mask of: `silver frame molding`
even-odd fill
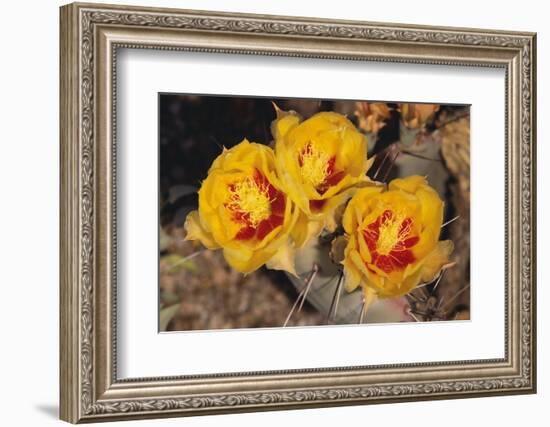
[[[535,82],[536,34],[528,33],[254,15],[77,3],[61,7],[60,120],[61,151],[60,286],[60,417],[71,423],[128,419],[406,401],[536,392],[536,283]],[[117,379],[116,354],[116,61],[118,48],[153,49],[288,56],[363,61],[380,61],[504,68],[507,86],[503,92],[506,104],[506,227],[505,340],[505,355],[503,359],[243,373],[161,378]]]

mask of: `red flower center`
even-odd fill
[[[412,247],[419,241],[419,237],[412,235],[413,219],[396,214],[390,210],[385,210],[374,222],[370,224],[363,231],[364,238],[372,257],[372,263],[386,273],[405,269],[407,265],[411,264],[416,260],[411,250]]]
[[[235,237],[238,240],[251,240],[255,238],[261,240],[277,227],[283,224],[286,201],[283,193],[275,188],[260,171],[256,169],[253,177],[237,182],[230,184],[228,188],[230,196],[230,200],[224,206],[231,211],[233,221],[239,224],[241,227]]]
[[[309,182],[316,190],[320,196],[324,195],[331,187],[337,185],[344,177],[345,171],[337,171],[335,166],[336,160],[336,155],[330,156],[326,153],[317,149],[309,142],[300,153],[298,157],[298,163],[301,169],[301,173],[304,181]],[[313,211],[321,211],[325,203],[325,200],[310,200],[310,209]]]

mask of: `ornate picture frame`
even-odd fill
[[[536,210],[535,153],[536,36],[532,33],[433,27],[179,10],[76,3],[61,7],[61,28],[60,133],[61,137],[60,348],[61,419],[72,423],[252,411],[528,393],[536,392]],[[166,50],[403,63],[502,68],[505,72],[506,140],[505,193],[505,255],[505,357],[499,359],[333,368],[173,377],[119,379],[117,375],[116,286],[117,253],[116,214],[116,61],[119,48]]]

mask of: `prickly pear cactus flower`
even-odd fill
[[[230,149],[226,149],[215,159],[198,193],[199,199],[198,210],[188,214],[185,224],[188,240],[197,240],[210,249],[222,249],[226,261],[235,269],[244,273],[252,272],[267,263],[268,268],[286,270],[294,274],[293,245],[289,234],[297,220],[298,212],[293,203],[285,194],[277,175],[273,150],[267,146],[245,140]]]
[[[390,109],[386,103],[368,102],[356,102],[356,108],[355,115],[358,119],[358,125],[360,129],[370,133],[376,133],[383,127],[386,120],[390,118],[391,113]]]
[[[429,186],[425,178],[420,176],[410,176],[406,178],[391,181],[387,190],[382,187],[368,187],[358,190],[347,206],[343,218],[343,225],[348,241],[344,254],[345,287],[349,292],[362,285],[366,301],[370,302],[377,297],[394,297],[406,294],[420,284],[434,280],[444,268],[450,265],[449,257],[453,249],[453,242],[439,240],[443,217],[443,203],[435,190]]]
[[[403,123],[407,128],[412,129],[422,128],[426,122],[432,118],[435,113],[440,109],[440,105],[436,104],[424,104],[404,103],[399,105],[399,109]]]
[[[344,115],[332,112],[320,112],[304,121],[294,112],[283,112],[277,108],[277,118],[272,124],[272,132],[274,137],[278,171],[289,196],[296,204],[302,212],[293,233],[298,246],[317,234],[325,227],[331,230],[337,226],[334,217],[335,210],[345,202],[356,189],[356,185],[369,182],[366,173],[372,163],[372,159],[367,159],[367,140]]]

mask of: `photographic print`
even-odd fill
[[[159,261],[160,304],[159,330],[174,331],[380,323],[468,320],[470,303],[469,280],[469,180],[470,106],[458,105],[351,100],[299,99],[161,93],[159,97],[160,202]]]
[[[415,25],[78,3],[63,6],[60,13],[60,355],[60,418],[73,423],[278,410],[536,393],[536,33]],[[223,357],[210,357],[215,349],[223,349]]]

